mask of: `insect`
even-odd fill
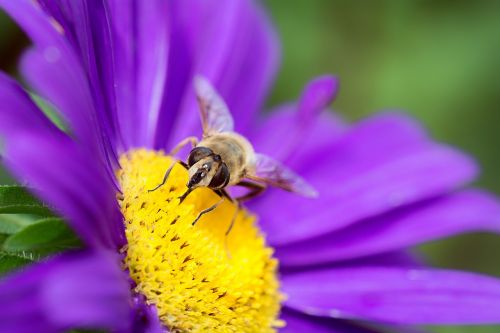
[[[197,75],[194,79],[194,87],[199,106],[203,133],[201,142],[195,137],[189,137],[183,140],[171,151],[170,155],[173,156],[182,148],[191,142],[192,147],[186,163],[181,163],[188,169],[189,179],[187,185],[188,189],[181,197],[182,202],[193,190],[199,187],[207,187],[212,189],[222,197],[240,203],[258,195],[269,185],[308,197],[316,197],[317,193],[314,188],[298,175],[273,158],[255,152],[253,147],[247,139],[234,131],[234,122],[228,107],[207,79]],[[249,190],[246,194],[232,199],[226,191],[226,186],[243,186]],[[154,189],[155,190],[165,183],[173,165],[166,172],[163,182]],[[217,204],[201,212],[200,216],[216,208]]]

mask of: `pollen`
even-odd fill
[[[273,257],[273,250],[266,245],[264,238],[257,226],[255,217],[226,198],[222,201],[216,193],[207,188],[197,188],[181,203],[179,197],[185,193],[188,179],[187,170],[179,163],[175,164],[165,184],[151,191],[161,183],[168,168],[175,163],[173,159],[159,151],[131,150],[120,157],[121,168],[118,175],[123,195],[120,201],[121,209],[125,219],[127,244],[124,263],[136,285],[135,291],[144,295],[149,303],[155,306],[161,321],[170,332],[273,332],[284,324],[277,319],[283,298],[279,291],[277,272],[278,261]],[[214,210],[204,215],[193,225],[201,211],[216,204],[220,203]],[[225,235],[233,220],[234,226],[226,237]]]

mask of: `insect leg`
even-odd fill
[[[225,233],[226,238],[227,237],[231,231],[233,227],[238,213],[241,207],[241,206],[240,202],[237,202],[235,206],[236,206],[236,208],[231,220],[230,224],[228,228]]]
[[[266,186],[261,184],[256,183],[247,181],[241,181],[235,186],[239,186],[248,188],[250,191],[244,195],[235,199],[236,201],[241,203],[242,202],[253,198],[257,196],[265,190]]]
[[[227,198],[230,202],[234,202],[234,200],[225,189],[220,189],[218,190],[214,190],[215,193],[221,197]]]
[[[171,150],[169,154],[170,156],[174,156],[176,154],[186,145],[190,143],[191,143],[192,147],[194,147],[198,144],[198,140],[197,137],[191,136],[184,139],[180,142]]]
[[[161,183],[154,188],[149,190],[148,191],[148,192],[152,192],[156,190],[165,184],[168,179],[169,176],[176,162],[174,161],[171,165],[167,170]]]
[[[205,209],[200,212],[197,217],[192,223],[193,227],[195,225],[202,216],[212,211],[220,205],[224,200],[224,198],[220,198],[222,199],[218,201],[218,202],[208,208]]]
[[[234,226],[236,219],[238,213],[241,207],[241,206],[240,202],[237,201],[235,207],[236,205],[235,211],[233,215],[229,226],[225,233],[225,240],[224,240],[226,252],[229,259],[231,259],[231,255],[229,249],[228,241],[228,237]]]

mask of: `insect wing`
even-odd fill
[[[268,156],[260,154],[255,154],[255,170],[254,174],[248,176],[248,178],[281,188],[285,190],[299,194],[308,197],[317,197],[318,193],[310,184],[301,177],[278,161]]]
[[[233,131],[234,126],[234,122],[227,106],[215,89],[207,79],[201,76],[196,76],[194,82],[195,90],[200,109],[204,137],[217,133]]]

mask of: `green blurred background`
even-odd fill
[[[391,0],[342,0],[268,0],[264,2],[269,9],[281,36],[283,47],[282,67],[269,103],[273,105],[295,98],[308,79],[323,73],[333,73],[341,78],[341,91],[333,107],[351,121],[385,109],[399,109],[409,113],[424,123],[435,138],[459,147],[475,156],[482,165],[483,173],[477,184],[500,194],[500,146],[500,1],[492,0]],[[429,262],[442,267],[471,270],[500,276],[500,237],[482,234],[457,237],[424,245],[422,249],[428,256]],[[0,13],[0,68],[14,73],[18,54],[28,44],[22,34],[10,20]],[[500,332],[500,326],[492,327],[463,327],[433,328],[437,333],[487,333]],[[8,178],[0,172],[0,183],[8,182]]]
[[[341,90],[333,108],[352,121],[384,109],[399,109],[409,113],[425,124],[432,136],[439,140],[459,147],[475,156],[480,162],[483,172],[477,184],[500,195],[500,1],[490,0],[393,0],[377,1],[345,0],[266,0],[267,5],[278,29],[283,45],[283,62],[270,103],[275,104],[296,97],[304,83],[314,76],[324,73],[337,74],[341,80]],[[471,270],[500,276],[500,236],[477,234],[457,237],[424,245],[422,249],[427,255],[430,263],[442,267]],[[500,333],[500,326],[490,327],[440,327],[432,330],[444,333]]]

